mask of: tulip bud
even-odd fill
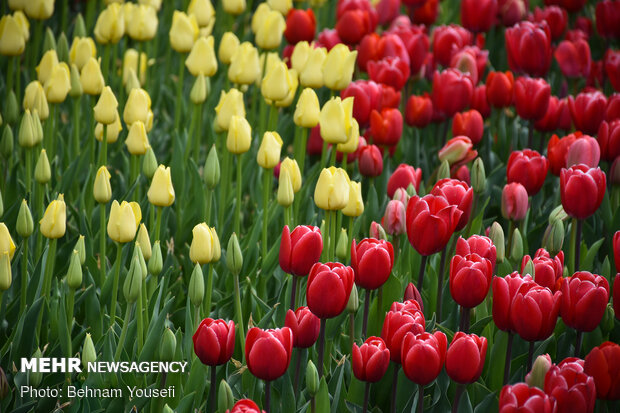
[[[354,313],[358,310],[359,306],[359,301],[357,288],[355,284],[354,283],[346,306],[346,310],[350,313]]]
[[[235,53],[240,44],[240,42],[236,35],[232,32],[227,32],[223,34],[221,39],[218,51],[218,57],[221,63],[226,64],[230,64],[232,57]]]
[[[555,208],[554,208],[550,214],[548,222],[551,223],[556,220],[563,221],[561,222],[565,221],[568,216],[564,210],[562,205],[559,205]]]
[[[135,156],[144,155],[150,146],[145,126],[142,121],[137,121],[130,125],[129,133],[126,139],[125,143],[130,154]]]
[[[77,98],[83,95],[83,89],[82,85],[80,81],[80,74],[78,69],[75,64],[71,64],[70,75],[70,86],[69,95],[73,98]]]
[[[67,38],[64,32],[62,32],[59,36],[56,49],[59,61],[62,62],[69,63],[69,47]]]
[[[20,124],[18,135],[18,139],[19,145],[25,148],[31,148],[38,144],[37,137],[35,130],[35,126],[33,120],[30,110],[26,109],[22,117]]]
[[[39,221],[40,225],[40,231],[46,238],[53,239],[61,238],[65,234],[66,228],[66,205],[64,201],[64,194],[59,194],[57,199],[52,201],[48,206],[41,220]]]
[[[437,175],[437,179],[438,181],[442,179],[450,178],[450,166],[447,160],[443,160],[440,165],[438,169]]]
[[[129,271],[126,276],[123,288],[123,293],[126,300],[129,305],[135,303],[138,297],[141,292],[142,281],[142,277],[140,265],[138,257],[133,257],[131,263]],[[124,320],[127,322],[130,320]]]
[[[33,387],[38,387],[40,384],[42,380],[42,374],[39,370],[38,372],[29,372],[27,377],[28,381],[28,384]],[[42,354],[40,349],[37,346],[37,350],[34,353],[31,358],[34,359],[38,359],[42,358]]]
[[[205,222],[195,225],[192,231],[193,238],[190,247],[190,258],[192,262],[203,264],[214,262],[219,260],[221,252],[219,240],[215,228],[211,228]]]
[[[174,334],[169,327],[165,328],[159,350],[160,361],[169,362],[175,359],[175,355],[177,343],[175,334]]]
[[[316,396],[319,390],[320,383],[318,373],[313,361],[309,359],[306,371],[306,386],[309,393],[312,397]]]
[[[18,234],[23,238],[27,238],[33,233],[34,227],[32,216],[26,200],[23,198],[20,208],[17,219],[16,228]]]
[[[565,233],[564,229],[564,225],[562,221],[557,219],[552,221],[548,226],[544,234],[542,243],[544,248],[549,252],[551,256],[555,256],[561,251],[563,244]]]
[[[110,182],[110,178],[111,176],[106,166],[101,166],[97,172],[94,183],[93,190],[93,195],[95,200],[100,204],[104,204],[110,201],[112,193]]]
[[[338,43],[328,53],[323,66],[323,76],[325,85],[330,89],[335,90],[342,90],[346,88],[351,81],[355,65],[357,55],[358,51],[351,51],[348,46],[342,43]]]
[[[204,296],[204,277],[202,269],[200,264],[196,263],[191,276],[188,291],[189,291],[190,301],[195,307],[199,307],[202,304]]]
[[[260,73],[261,67],[259,61],[259,57],[258,50],[249,42],[242,42],[236,49],[231,57],[227,75],[230,81],[237,84],[244,84],[248,85],[260,80],[261,72]]]
[[[502,263],[505,257],[505,245],[504,234],[503,230],[501,226],[498,222],[494,222],[491,227],[489,233],[489,238],[492,240],[493,244],[496,248],[497,258],[497,262]]]
[[[208,91],[207,93],[207,88],[206,84],[205,77],[202,73],[199,73],[192,87],[190,94],[190,99],[194,105],[198,105],[204,103],[207,97]]]
[[[175,10],[173,14],[172,23],[169,34],[171,47],[176,51],[180,53],[186,53],[190,51],[199,34],[199,30],[196,18],[193,14],[189,16],[185,13],[181,11]]]
[[[152,255],[152,249],[148,231],[144,223],[141,223],[138,232],[137,239],[137,243],[140,247],[142,253],[143,259],[148,261]],[[146,273],[146,269],[144,269],[145,275]]]
[[[4,129],[2,134],[2,138],[0,140],[0,153],[4,158],[8,160],[13,151],[14,145],[14,137],[13,132],[11,126],[7,124]]]
[[[2,194],[0,191],[0,216],[1,218],[4,212],[4,206],[3,201]]]
[[[4,223],[0,222],[0,253],[8,252],[10,261],[12,259],[16,248],[14,243],[7,227]]]
[[[317,89],[324,85],[323,69],[325,61],[327,57],[327,50],[323,47],[319,47],[315,48],[311,48],[305,64],[302,71],[299,72],[300,84],[305,87]]]
[[[243,257],[237,236],[234,232],[229,240],[226,256],[226,262],[228,270],[235,275],[237,275],[241,272],[243,265]]]
[[[43,48],[42,50],[44,53],[50,50],[52,50],[56,51],[57,46],[56,45],[56,40],[55,40],[53,32],[50,27],[47,27],[46,30],[44,37],[43,44]]]
[[[266,169],[272,169],[278,164],[283,143],[282,139],[278,133],[274,131],[275,132],[265,132],[257,154],[257,163],[262,167]]]
[[[146,150],[145,156],[144,158],[142,171],[145,176],[150,180],[152,179],[158,167],[158,163],[154,152],[150,146]]]
[[[226,13],[236,16],[242,13],[246,8],[246,1],[244,0],[225,0],[221,3],[223,3],[223,8]]]
[[[87,34],[85,23],[83,17],[81,13],[78,13],[76,19],[73,33],[74,37],[85,37]]]
[[[13,124],[17,121],[19,110],[19,106],[17,102],[17,98],[15,93],[12,89],[7,95],[5,107],[3,108],[4,112],[3,111],[5,119],[8,124]]]
[[[243,101],[243,93],[234,88],[228,91],[228,93],[222,91],[218,104],[215,108],[216,114],[216,130],[221,131],[228,130],[231,119],[234,115],[245,118],[245,107]]]
[[[532,370],[526,375],[525,380],[527,384],[531,387],[537,387],[541,389],[544,389],[545,376],[553,364],[548,353],[537,357],[535,361],[532,366]]]
[[[614,325],[615,321],[614,322],[615,314],[614,309],[611,303],[608,303],[600,325],[602,330],[604,334],[608,334],[614,329]]]
[[[520,260],[523,256],[523,242],[522,237],[518,228],[515,228],[513,233],[512,242],[512,247],[510,253],[510,258],[516,262]]]
[[[479,194],[485,191],[486,184],[486,175],[485,171],[484,164],[481,158],[477,158],[474,162],[471,172],[471,185],[475,193]]]
[[[0,291],[5,291],[9,289],[11,285],[12,281],[12,276],[10,260],[9,251],[4,251],[0,253]]]
[[[251,126],[245,117],[234,115],[230,119],[226,142],[227,150],[231,153],[238,155],[245,153],[250,149],[252,135]]]
[[[81,359],[84,368],[90,363],[94,363],[97,358],[97,354],[90,333],[86,333],[86,336],[84,340]]]
[[[533,261],[531,259],[527,261],[525,266],[524,266],[522,271],[521,274],[522,276],[529,275],[533,278],[535,278],[535,269]]]
[[[279,183],[277,195],[277,200],[280,205],[284,207],[289,207],[293,203],[294,199],[294,193],[290,175],[288,170],[282,170],[281,168],[279,178]]]
[[[149,273],[157,277],[161,273],[163,266],[163,262],[161,249],[159,240],[154,242],[152,250],[152,255],[148,263],[148,269]]]
[[[108,125],[112,124],[116,119],[118,115],[117,112],[118,102],[110,86],[105,86],[96,104],[93,109],[94,113],[94,117],[97,122]]]
[[[204,176],[205,182],[208,188],[212,190],[217,186],[220,180],[220,167],[216,147],[217,146],[213,145],[209,152],[205,163],[204,172]]]
[[[255,41],[257,46],[264,50],[269,50],[277,48],[280,44],[282,40],[282,36],[286,27],[286,23],[282,14],[276,11],[271,10],[266,13],[260,24],[259,24],[255,33]]]
[[[223,379],[220,384],[218,391],[218,402],[217,407],[219,412],[226,412],[233,408],[234,400],[231,388],[230,387],[227,382]]]
[[[94,57],[90,57],[86,64],[82,67],[80,75],[80,80],[84,93],[91,95],[100,95],[105,85],[105,81],[101,72],[101,68],[98,61]]]
[[[370,226],[369,233],[370,237],[375,238],[381,240],[387,240],[387,235],[383,227],[378,223],[374,221],[372,221]]]
[[[137,257],[140,268],[140,272],[142,276],[143,279],[145,279],[148,273],[148,270],[147,265],[142,252],[142,249],[139,242],[137,240],[135,243],[134,250],[132,258]]]
[[[352,123],[353,97],[349,97],[342,100],[338,96],[326,102],[321,110],[319,117],[320,130],[322,139],[327,142],[333,144],[346,143],[348,139],[350,130]]]
[[[359,182],[349,181],[349,193],[347,205],[342,209],[342,213],[346,216],[353,217],[358,217],[363,213],[364,209],[364,204],[361,191],[361,183]]]
[[[171,408],[170,408],[168,404],[165,404],[163,408],[162,413],[174,413],[174,410]]]
[[[39,65],[35,69],[37,73],[38,81],[43,85],[50,79],[53,68],[59,64],[58,58],[55,49],[45,51],[41,59]]]
[[[298,126],[308,128],[312,128],[318,125],[320,113],[320,106],[318,98],[315,91],[311,88],[305,88],[301,93],[298,100],[294,114],[294,123]]]
[[[72,256],[71,256],[69,268],[67,274],[67,283],[69,287],[74,290],[80,287],[82,283],[82,269],[80,261],[79,253],[77,250],[73,250]]]
[[[86,258],[85,237],[82,235],[80,235],[74,247],[74,249],[78,252],[80,263],[80,265],[84,265]]]
[[[175,199],[175,192],[173,187],[171,178],[170,167],[163,167],[165,166],[160,164],[154,175],[149,189],[147,195],[150,203],[156,206],[162,207],[171,206]]]
[[[343,262],[345,261],[348,255],[349,248],[350,246],[346,230],[342,227],[341,232],[336,245],[336,256]]]
[[[35,167],[35,171],[34,175],[35,179],[39,184],[44,185],[48,183],[51,179],[51,170],[49,161],[45,149],[42,149],[39,157]]]

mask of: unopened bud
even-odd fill
[[[76,19],[73,33],[74,37],[86,37],[87,35],[85,23],[83,17],[81,13],[78,13]]]
[[[207,90],[205,78],[204,74],[200,74],[197,76],[190,93],[190,100],[196,105],[202,104],[206,100],[207,96]]]
[[[309,360],[307,365],[306,372],[306,386],[309,393],[312,397],[316,396],[319,390],[320,383],[319,379],[318,372],[313,362]]]
[[[126,276],[123,288],[123,293],[126,300],[128,304],[135,303],[138,297],[141,292],[142,281],[142,277],[139,259],[135,255],[132,259],[129,271]],[[125,322],[129,322],[129,320],[125,320]]]
[[[43,140],[44,134],[40,116],[39,117],[39,113],[35,110],[32,114],[33,127],[35,135],[35,140],[37,144],[41,142]]]
[[[533,262],[532,259],[528,259],[526,263],[522,270],[521,275],[524,276],[528,274],[533,278],[535,278],[535,267]]]
[[[175,359],[176,348],[177,342],[175,334],[171,330],[170,328],[165,328],[162,338],[161,344],[159,349],[160,361],[169,362]]]
[[[279,177],[279,184],[277,194],[277,200],[280,205],[284,207],[289,207],[293,203],[294,199],[294,193],[291,179],[289,171],[286,169],[281,169]]]
[[[415,300],[419,305],[422,311],[424,310],[423,302],[422,297],[419,291],[416,286],[412,283],[409,283],[406,288],[405,291],[403,298],[403,301],[411,300]]]
[[[69,95],[73,98],[77,98],[83,95],[83,88],[80,79],[80,74],[79,70],[75,64],[71,64],[70,75],[70,83],[71,87],[70,88]]]
[[[501,226],[498,222],[494,222],[491,227],[489,233],[489,237],[492,241],[496,249],[497,262],[502,263],[505,257],[505,243],[504,234],[503,230]]]
[[[32,116],[31,112],[27,109],[24,113],[21,120],[18,133],[18,139],[19,145],[25,148],[31,148],[35,146],[38,142],[36,139],[35,125],[34,125]]]
[[[44,37],[42,54],[50,50],[56,50],[56,41],[54,37],[54,35],[50,27],[48,26],[47,28]]]
[[[148,265],[148,270],[151,275],[157,276],[161,273],[163,266],[163,262],[160,244],[160,240],[156,240],[152,248],[152,254],[149,260]]]
[[[34,372],[36,371],[30,371],[26,374],[28,374],[27,379],[28,384],[33,387],[38,387],[40,384],[42,380],[42,374],[40,371]],[[38,347],[37,349],[34,353],[31,358],[34,359],[39,359],[42,358],[42,354],[40,349]],[[36,361],[38,364],[38,360]]]
[[[515,228],[512,237],[512,245],[510,253],[510,257],[512,260],[517,262],[520,261],[523,256],[523,242],[522,237],[518,228]]]
[[[51,179],[51,169],[48,157],[45,149],[42,149],[39,157],[35,167],[35,171],[34,175],[35,179],[39,184],[43,185],[48,184]]]
[[[64,32],[62,32],[59,36],[56,49],[58,58],[60,62],[64,62],[68,64],[69,62],[69,50],[68,41],[66,36]]]
[[[205,182],[208,188],[212,190],[219,184],[220,178],[220,167],[216,148],[214,144],[209,152],[205,163],[204,172],[204,176]]]
[[[543,237],[543,247],[553,256],[557,255],[562,249],[564,238],[565,236],[564,223],[560,220],[557,219],[548,225]]]
[[[83,344],[82,355],[81,359],[83,367],[86,368],[87,365],[96,361],[97,355],[91,336],[91,334],[87,333]]]
[[[537,387],[544,390],[545,377],[552,365],[552,361],[548,353],[537,357],[535,361],[532,366],[532,370],[526,375],[525,380],[527,384],[531,387]]]
[[[481,158],[477,158],[474,162],[471,172],[471,185],[475,193],[478,194],[483,193],[486,187],[486,176],[484,164]]]
[[[138,262],[140,266],[140,270],[142,277],[142,279],[145,279],[148,273],[148,270],[146,262],[143,255],[141,246],[138,240],[137,242],[136,240],[135,244],[133,256],[137,258],[138,258]]]
[[[227,249],[226,254],[226,264],[229,271],[235,275],[237,275],[241,272],[243,265],[243,257],[237,236],[234,232],[229,240]]]
[[[559,205],[555,208],[554,208],[550,214],[549,219],[549,223],[551,223],[556,220],[565,221],[568,216],[564,210],[562,205]]]
[[[69,268],[67,274],[67,283],[69,287],[74,290],[79,288],[82,283],[82,270],[79,253],[77,250],[74,250],[71,257],[70,262]]]
[[[614,328],[614,324],[615,312],[613,307],[611,303],[608,303],[604,314],[601,323],[601,329],[604,334],[609,334]]]
[[[222,412],[226,412],[233,408],[234,400],[231,388],[225,380],[221,380],[218,391],[218,411]]]
[[[143,174],[150,180],[152,179],[158,167],[158,162],[154,153],[153,149],[149,146],[146,151],[143,163]]]
[[[28,238],[33,232],[34,227],[33,220],[31,213],[26,200],[23,198],[18,215],[17,220],[16,228],[19,235],[23,238]]]
[[[450,166],[448,161],[444,160],[440,165],[437,172],[437,181],[442,180],[440,179],[450,178]]]
[[[14,137],[12,129],[10,125],[6,125],[3,131],[1,140],[0,141],[0,153],[5,159],[9,159],[13,151],[14,145]]]
[[[413,184],[409,184],[406,190],[406,191],[410,198],[417,195],[417,192]]]
[[[74,248],[78,253],[79,255],[80,265],[84,265],[86,258],[85,237],[82,235],[80,235],[74,247]]]
[[[344,262],[348,255],[350,245],[348,238],[346,229],[342,229],[336,245],[336,255],[340,260]]]
[[[190,279],[189,287],[188,289],[189,293],[190,301],[194,307],[198,307],[202,304],[204,296],[204,277],[202,269],[200,264],[196,263]]]
[[[148,231],[144,223],[141,223],[138,231],[137,240],[139,244],[144,260],[149,260],[152,254],[152,249]]]
[[[13,89],[7,95],[3,113],[5,120],[8,124],[14,124],[18,121],[20,107],[17,101],[17,97]]]
[[[374,221],[371,224],[369,232],[370,233],[370,237],[381,240],[387,240],[387,236],[385,231],[383,227],[378,223]]]
[[[359,306],[359,301],[358,292],[356,287],[354,283],[351,291],[348,302],[347,301],[346,310],[350,313],[354,313],[358,310]]]
[[[165,404],[163,408],[162,413],[174,413],[174,410],[171,408],[170,408],[168,404]]]

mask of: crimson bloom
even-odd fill
[[[596,134],[601,123],[605,117],[607,102],[605,95],[598,91],[592,92],[582,92],[575,97],[569,96],[569,107],[572,119],[576,129],[586,134],[592,135]]]
[[[351,44],[357,44],[365,35],[374,31],[378,23],[378,16],[376,11],[368,1],[360,0],[343,0],[338,3],[336,17],[337,21],[335,27],[339,37],[344,43]]]
[[[525,383],[519,383],[512,385],[505,385],[502,389],[499,399],[499,413],[510,413],[514,412],[533,413],[550,413],[555,412],[555,400],[547,395],[540,389],[536,387],[530,387]]]
[[[465,256],[455,255],[452,259],[450,265],[450,275],[449,282],[451,295],[455,302],[465,308],[474,308],[484,300],[490,287],[493,274],[493,266],[490,261],[474,253]]]
[[[517,292],[512,302],[510,311],[511,323],[514,330],[524,341],[537,341],[546,339],[552,334],[556,324],[560,308],[562,294],[560,291],[553,293],[547,288],[539,286],[534,283],[523,283]]]
[[[289,365],[293,346],[293,334],[291,329],[287,327],[280,329],[273,329],[263,330],[257,327],[254,327],[249,330],[246,338],[245,355],[247,364],[250,371],[257,378],[267,381],[272,381],[282,376],[286,371]]]
[[[501,209],[503,217],[512,221],[522,221],[525,217],[529,208],[529,200],[527,191],[523,185],[517,182],[506,184],[502,192]]]
[[[566,159],[566,167],[568,168],[574,165],[583,164],[593,168],[598,166],[600,159],[600,148],[597,140],[587,135],[583,135],[581,138],[576,140],[568,149]]]
[[[551,62],[551,33],[548,25],[544,22],[540,24],[523,21],[505,30],[506,47],[510,69],[514,72],[525,73],[531,76],[544,77],[549,69]]]
[[[413,23],[416,24],[421,24],[429,26],[435,23],[438,15],[439,4],[439,0],[426,0],[422,6],[415,8],[409,7],[409,14]],[[413,0],[409,0],[410,4]],[[421,0],[416,0],[419,2]]]
[[[620,399],[620,363],[617,361],[620,360],[620,345],[607,341],[592,349],[585,359],[584,368],[585,374],[592,377],[595,383],[597,398],[601,399],[614,400]]]
[[[287,224],[283,229],[280,247],[279,258],[280,266],[284,272],[300,276],[304,276],[308,274],[311,268],[319,259],[321,255],[323,247],[323,242],[319,228],[315,226],[311,226],[301,225],[296,227],[291,234]]]
[[[560,69],[565,76],[570,78],[587,77],[589,74],[592,61],[591,58],[590,48],[588,42],[583,39],[578,39],[574,41],[565,40],[560,43],[554,52],[554,56],[560,67]]]
[[[466,334],[459,330],[454,336],[447,352],[445,361],[446,371],[449,377],[454,381],[461,384],[466,384],[476,382],[481,375],[485,362],[488,344],[486,337],[480,337],[474,334]]]
[[[544,392],[556,400],[558,412],[571,412],[571,411],[588,413],[594,411],[596,396],[596,391],[594,378],[583,372],[582,364],[572,362],[565,364],[561,363],[550,368],[545,377]]]
[[[578,12],[583,7],[587,0],[545,0],[545,5],[557,5],[565,9],[569,12]]]
[[[468,107],[473,96],[474,86],[471,78],[458,70],[453,68],[449,68],[441,72],[435,72],[433,76],[432,95],[433,108],[442,119],[448,118]]]
[[[618,24],[620,20],[620,5],[615,1],[603,0],[605,1],[599,1],[596,5],[595,13],[596,17],[596,25],[597,31],[601,37],[607,38],[620,37],[620,28]]]
[[[469,137],[473,144],[474,145],[478,144],[482,138],[484,130],[483,117],[477,110],[473,109],[468,111],[456,113],[453,118],[452,128],[453,136],[463,135]]]
[[[524,283],[533,284],[531,275],[522,276],[518,272],[514,272],[504,277],[493,276],[492,289],[493,298],[492,313],[494,322],[499,329],[503,331],[516,331],[512,324],[511,307],[514,298]]]
[[[301,41],[306,41],[310,42],[314,39],[316,27],[316,19],[312,9],[308,8],[307,10],[299,9],[291,9],[288,13],[286,19],[286,28],[284,32],[284,35],[288,43],[295,44]]]
[[[409,63],[397,57],[386,57],[379,61],[369,61],[367,64],[367,68],[370,79],[376,82],[385,84],[393,87],[397,90],[401,90],[403,88],[409,77],[410,71]]]
[[[559,129],[563,129],[560,124],[560,120],[565,110],[567,116],[568,124],[567,126],[570,128],[571,120],[567,100],[560,100],[555,96],[551,96],[547,110],[544,116],[536,121],[534,124],[534,128],[539,131],[546,132],[550,132]]]
[[[521,272],[523,272],[525,267],[529,261],[532,261],[534,268],[534,279],[537,284],[543,287],[546,287],[555,292],[560,288],[564,265],[564,254],[562,250],[552,259],[549,254],[544,248],[539,248],[532,259],[529,255],[524,256],[521,263]]]
[[[501,72],[492,72],[487,75],[486,84],[487,99],[488,99],[490,105],[497,108],[503,108],[511,105],[513,100],[514,77],[511,71]]]
[[[437,196],[442,196],[447,200],[449,204],[454,205],[462,212],[461,216],[457,225],[454,231],[459,231],[466,226],[470,216],[473,197],[473,189],[465,182],[455,179],[445,178],[438,181],[432,189],[431,194]]]
[[[598,129],[597,140],[600,147],[601,157],[605,160],[610,162],[620,156],[620,118],[610,122],[603,121]]]
[[[382,224],[389,235],[400,235],[406,233],[406,207],[404,203],[399,200],[393,199],[388,202],[382,222]]]
[[[517,113],[522,119],[535,121],[545,116],[548,108],[551,95],[551,90],[550,86],[544,79],[540,78],[518,77],[515,83],[514,90],[515,109]]]
[[[437,26],[434,30],[432,35],[433,41],[433,55],[436,62],[444,66],[449,66],[452,54],[468,45],[472,43],[472,35],[466,28],[452,24],[451,25]]]
[[[605,59],[604,64],[605,72],[612,86],[616,92],[620,92],[620,51],[608,50],[605,55]]]
[[[410,332],[413,334],[420,334],[424,332],[425,326],[424,316],[418,304],[418,311],[413,310],[390,310],[385,317],[382,329],[381,336],[390,350],[390,360],[398,364],[401,364],[401,351],[403,340],[406,334]]]
[[[609,286],[607,280],[602,276],[583,271],[575,273],[572,277],[563,279],[561,290],[562,294],[561,311],[561,315],[565,324],[579,331],[587,332],[592,331],[599,325],[605,313],[609,297]]]
[[[549,26],[552,39],[556,40],[560,38],[564,32],[566,28],[568,20],[568,14],[565,9],[554,5],[542,8],[536,7],[532,17],[534,22],[539,23],[545,21]]]
[[[486,89],[486,85],[482,84],[475,88],[470,106],[472,110],[473,109],[479,112],[484,119],[488,118],[491,114],[491,109],[488,101]]]
[[[405,119],[408,125],[420,128],[424,128],[431,122],[433,113],[433,106],[431,98],[426,94],[422,96],[411,95],[407,101],[405,112]]]
[[[528,149],[521,151],[513,151],[509,158],[507,166],[507,183],[517,182],[521,184],[526,190],[529,196],[532,196],[539,192],[543,185],[547,174],[548,167],[548,163],[547,159],[536,151]]]
[[[227,322],[220,319],[216,320],[209,318],[205,318],[201,322],[192,338],[194,346],[194,352],[204,365],[215,366],[227,363],[232,356],[234,350],[235,340],[235,323],[232,321]]]
[[[573,134],[570,134],[560,139],[557,135],[553,135],[549,141],[547,147],[547,155],[551,171],[554,175],[559,176],[562,169],[566,167],[566,160],[569,148],[575,141],[583,136],[581,132],[577,132]]]
[[[528,0],[498,0],[499,17],[502,24],[506,27],[510,27],[521,21],[526,17],[529,7]]]
[[[444,197],[431,195],[429,194],[422,198],[415,196],[409,200],[406,213],[407,227],[407,233],[409,241],[419,254],[426,256],[433,254],[442,250],[447,244],[455,229],[458,224],[462,212],[454,205],[450,205]]]
[[[403,299],[404,301],[413,300],[417,302],[420,308],[421,312],[423,312],[423,301],[420,293],[417,288],[413,283],[409,283],[406,288],[405,291]]]
[[[484,32],[488,31],[492,26],[495,20],[497,12],[497,0],[485,0],[481,1],[477,0],[463,0],[461,3],[461,17],[462,25],[467,29],[475,33]]]
[[[389,178],[387,186],[387,193],[388,197],[393,198],[395,191],[399,188],[407,189],[411,184],[418,192],[422,176],[422,171],[419,167],[417,169],[412,166],[403,163],[399,165]]]
[[[356,284],[363,288],[371,290],[378,288],[386,282],[392,270],[394,259],[394,253],[392,244],[388,241],[371,238],[365,238],[357,245],[354,239],[351,246],[351,266],[355,272],[355,280]]]
[[[289,309],[286,314],[285,319],[285,327],[290,328],[293,334],[293,347],[298,348],[307,348],[312,346],[318,338],[320,330],[320,319],[311,312],[308,307],[302,306],[293,311]]]
[[[358,162],[359,170],[361,175],[367,177],[375,177],[381,175],[383,168],[383,160],[381,152],[379,148],[375,145],[366,145],[360,149],[358,157]]]
[[[256,403],[249,399],[242,399],[236,402],[231,410],[226,410],[226,413],[265,413],[265,411],[260,409]]]
[[[360,126],[364,126],[368,124],[370,118],[370,114],[373,109],[377,110],[380,109],[381,99],[381,89],[378,84],[371,80],[357,80],[350,83],[345,89],[341,91],[341,98],[354,97],[353,104],[353,116],[358,122]]]
[[[567,169],[562,169],[560,176],[560,186],[561,202],[566,213],[573,218],[584,219],[594,214],[601,204],[606,190],[606,177],[604,172],[599,168],[589,168],[588,166],[580,164],[571,167]]]
[[[322,319],[333,318],[340,314],[345,308],[349,298],[354,281],[354,272],[352,268],[339,263],[316,263],[312,268],[309,275],[307,285],[307,303],[310,310],[313,314]]]
[[[402,134],[403,124],[403,120],[401,112],[397,109],[393,108],[384,108],[380,112],[373,110],[370,115],[370,131],[375,144],[387,146],[395,146],[400,140]]]
[[[355,342],[352,349],[352,361],[353,373],[358,380],[372,383],[380,380],[384,375],[388,367],[390,359],[390,351],[386,346],[385,342],[381,338],[377,337],[371,336],[359,348]]]
[[[460,237],[458,238],[455,251],[456,255],[465,256],[472,254],[476,254],[483,258],[485,258],[491,262],[493,268],[495,268],[496,260],[497,257],[496,248],[491,239],[485,236],[473,235],[467,239]]]
[[[438,331],[432,334],[426,332],[419,334],[407,333],[403,339],[402,348],[402,362],[404,373],[409,379],[415,383],[423,386],[428,384],[435,380],[441,371],[445,361],[447,346],[447,338],[443,332]]]

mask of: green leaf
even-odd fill
[[[606,238],[601,238],[593,244],[587,251],[585,258],[580,266],[580,270],[593,271],[593,263],[596,256],[599,250],[605,239]]]

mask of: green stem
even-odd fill
[[[333,261],[335,260],[336,234],[337,218],[337,211],[330,211],[331,215],[330,232],[330,260]]]
[[[118,289],[121,267],[122,252],[122,248],[123,244],[119,243],[116,243],[117,248],[117,252],[115,264],[115,269],[112,290],[111,302],[110,311],[110,326],[112,327],[115,322],[116,306],[118,293]],[[128,318],[125,319],[128,320]]]
[[[514,221],[510,220],[509,224],[507,248],[505,252],[506,257],[510,257],[511,256],[511,252],[513,237],[515,226]]]
[[[178,131],[181,120],[182,95],[184,78],[185,71],[184,60],[184,54],[182,53],[179,59],[179,70],[177,82],[175,113],[175,130]]]
[[[240,234],[240,225],[241,207],[242,185],[242,164],[243,154],[236,155],[237,161],[237,166],[236,189],[236,203],[235,208],[234,227],[234,231],[238,234]]]
[[[106,276],[106,208],[105,204],[100,204],[100,230],[99,234],[100,248],[100,274],[99,285],[102,289]]]
[[[269,216],[269,198],[271,191],[272,182],[271,175],[271,169],[263,169],[263,207],[262,236],[261,240],[262,254],[263,263],[264,263],[267,255],[268,249],[267,245],[268,235],[267,233]]]
[[[568,258],[567,263],[569,274],[573,274],[576,270],[575,265],[576,261],[576,257],[574,257],[575,253],[578,249],[576,241],[576,233],[577,233],[576,229],[578,220],[573,217],[571,225],[571,231],[569,243],[569,260]],[[571,258],[570,254],[574,254]]]
[[[194,105],[188,134],[188,138],[186,144],[184,152],[184,158],[186,162],[188,159],[193,146],[192,144],[199,138],[195,135],[197,116],[197,111],[198,105]]]
[[[351,249],[350,247],[354,238],[355,238],[354,229],[354,223],[355,217],[350,217],[348,218],[349,224],[348,232],[349,240],[349,248],[347,248],[347,262],[349,262],[351,253]]]
[[[337,152],[336,145],[332,145],[331,153],[331,157],[330,166],[336,166],[337,158]]]
[[[75,291],[73,288],[69,288],[69,292],[67,296],[67,305],[66,312],[67,320],[66,318],[67,326],[67,330],[71,336],[72,323],[74,311],[74,307]],[[71,357],[71,351],[70,349],[66,357]]]
[[[45,273],[45,283],[44,296],[47,297],[50,295],[54,267],[55,263],[57,243],[57,239],[49,239],[48,244],[48,253],[46,262]]]
[[[53,103],[49,103],[49,116],[47,121],[49,122],[49,131],[47,139],[47,143],[46,147],[50,149],[48,151],[49,153],[49,159],[52,163],[55,157],[56,144],[56,140],[54,139],[56,122],[56,108],[57,104]]]
[[[33,149],[31,148],[26,148],[25,152],[25,156],[26,180],[26,193],[31,193],[32,191],[32,153]]]
[[[139,295],[138,293],[136,317],[137,321],[137,353],[140,354],[142,350],[144,340],[143,329],[143,314],[145,313],[145,309],[143,307],[143,298],[144,290],[143,288]]]
[[[207,189],[206,192],[206,202],[205,213],[204,222],[209,223],[211,218],[211,212],[213,196],[213,192],[211,189]]]
[[[73,159],[79,157],[80,153],[80,141],[79,137],[80,131],[80,111],[81,107],[80,102],[80,97],[78,97],[73,99],[73,120],[72,124],[73,128],[73,135],[72,139],[73,149]]]
[[[14,71],[15,62],[20,58],[16,56],[11,56],[8,60],[7,76],[6,81],[6,88],[5,92],[8,100],[8,97],[10,93],[13,89]]]
[[[114,359],[116,361],[120,361],[120,358],[122,350],[123,349],[130,320],[131,312],[133,304],[128,304],[126,310],[125,316],[121,333],[115,354]]]
[[[203,307],[205,317],[209,317],[211,310],[212,293],[213,287],[213,265],[209,262],[208,269],[206,276],[207,280],[206,281],[206,287],[207,285],[206,293],[206,297],[204,303],[204,309]]]
[[[237,321],[237,327],[239,331],[239,338],[242,350],[242,362],[245,357],[245,330],[241,305],[240,291],[239,280],[239,275],[235,273],[234,278],[234,302]]]
[[[576,232],[576,237],[574,253],[574,271],[576,272],[580,270],[580,247],[582,234],[582,230],[583,220],[581,219],[577,219]]]
[[[196,105],[197,111],[197,125],[196,127],[198,132],[194,132],[194,159],[197,165],[200,158],[201,137],[202,125],[202,120],[203,114],[202,105]]]
[[[162,216],[162,207],[158,206],[157,205],[157,209],[156,216],[157,214],[156,221],[156,226],[155,241],[160,240],[160,235]]]
[[[201,320],[200,315],[200,307],[199,305],[194,307],[194,321],[195,325],[194,330],[195,332],[197,330],[199,325],[200,325]]]
[[[102,73],[106,84],[109,84],[109,70],[110,50],[110,46],[111,45],[108,44],[104,45],[104,50],[102,64]],[[138,63],[138,68],[139,68],[139,64]],[[139,57],[138,60],[139,62]],[[139,73],[139,69],[138,70]]]
[[[326,319],[320,319],[320,330],[318,348],[318,373],[319,379],[323,377],[324,364],[323,359],[324,361],[324,351],[325,339]]]
[[[99,166],[103,166],[107,165],[107,129],[108,125],[104,123],[103,128],[102,141],[100,150],[99,161]]]
[[[370,289],[366,289],[366,295],[364,303],[363,323],[362,328],[362,339],[364,339],[365,341],[366,336],[367,324],[369,311],[370,297],[371,290]]]
[[[420,384],[418,386],[418,396],[417,409],[417,413],[422,413],[423,411],[424,400],[423,402],[424,395],[424,386]]]
[[[28,266],[29,244],[29,238],[23,238],[23,252],[21,262],[21,287],[20,314],[20,319],[26,307],[27,294],[28,276]]]
[[[368,404],[370,392],[370,387],[371,383],[370,382],[366,382],[365,385],[364,397],[363,406],[363,413],[366,413],[368,410]]]
[[[320,167],[321,171],[325,167],[327,159],[327,157],[328,145],[326,141],[323,141],[322,152],[321,151]]]
[[[36,185],[35,190],[35,200],[36,204],[35,209],[39,220],[43,218],[44,212],[43,205],[44,193],[43,189],[41,185]],[[35,247],[35,256],[40,256],[42,251],[43,243],[43,236],[39,228],[37,236]]]

